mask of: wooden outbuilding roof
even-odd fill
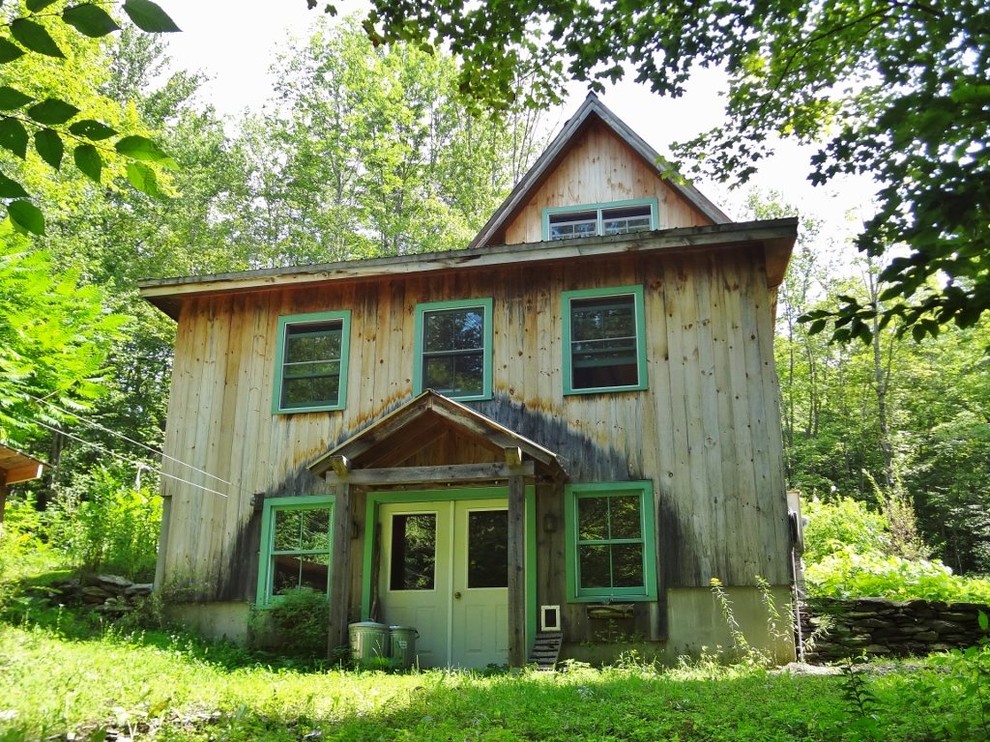
[[[0,443],[0,484],[11,485],[40,478],[44,464],[36,459],[6,446]]]

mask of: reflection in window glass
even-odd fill
[[[339,404],[342,349],[343,321],[339,320],[334,321],[293,325],[286,325],[285,329],[281,375],[280,408],[285,409],[319,406],[335,406]]]
[[[271,509],[272,533],[270,551],[270,595],[279,595],[296,588],[308,588],[327,593],[329,588],[331,537],[331,507],[324,505],[317,507],[284,506]]]
[[[639,385],[636,311],[634,297],[630,295],[570,300],[571,388],[575,390],[613,387],[634,386]]]
[[[641,495],[607,494],[603,495],[585,495],[577,497],[577,561],[580,589],[635,588],[645,586],[644,542],[642,536],[642,500]]]
[[[485,313],[482,306],[458,309],[447,309],[428,311],[423,314],[422,388],[431,388],[450,397],[478,396],[484,393],[484,359]]]
[[[508,587],[507,551],[508,529],[508,515],[506,510],[493,510],[489,511],[468,511],[468,567],[467,588],[479,588]]]
[[[435,585],[436,549],[436,514],[429,513],[393,515],[392,520],[390,569],[389,585],[391,590],[433,590]]]

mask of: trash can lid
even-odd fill
[[[388,627],[384,624],[372,621],[363,621],[361,622],[356,622],[349,624],[349,628],[354,627],[360,627],[382,629],[387,629]]]
[[[390,625],[388,627],[390,631],[416,631],[415,627],[411,626],[397,625]]]

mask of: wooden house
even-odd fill
[[[796,236],[796,219],[734,223],[692,186],[664,177],[656,151],[591,95],[468,247],[463,250],[144,282],[142,296],[178,322],[162,491],[165,505],[156,582],[190,622],[213,634],[244,638],[249,614],[275,604],[284,590],[305,586],[328,594],[331,644],[346,644],[348,623],[371,619],[418,628],[420,663],[427,667],[525,663],[537,640],[562,643],[562,655],[604,661],[631,646],[672,657],[731,642],[709,581],[720,580],[750,641],[785,658],[794,652],[790,638],[769,635],[758,582],[765,581],[781,609],[790,598],[791,553],[772,342],[775,297]]]

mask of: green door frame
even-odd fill
[[[508,485],[491,487],[468,487],[457,489],[431,490],[411,490],[380,492],[368,492],[366,506],[363,565],[362,570],[362,591],[361,610],[362,620],[370,620],[371,604],[373,591],[372,572],[374,541],[379,505],[385,503],[447,502],[457,500],[508,499]],[[536,529],[536,487],[528,484],[525,488],[525,580],[526,646],[530,647],[535,639],[537,618],[536,603],[537,574]]]

